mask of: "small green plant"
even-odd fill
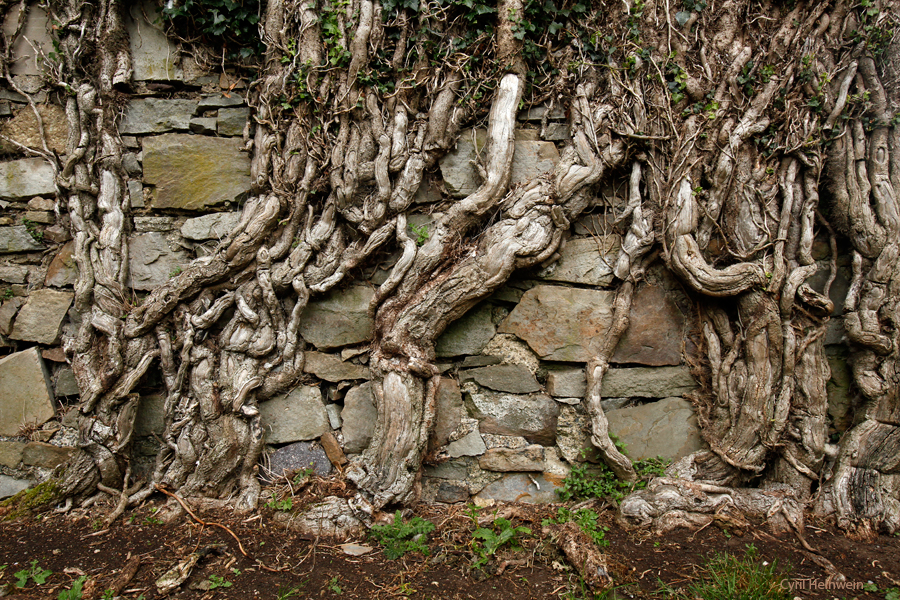
[[[221,576],[213,574],[208,578],[209,585],[208,589],[213,590],[219,588],[228,588],[232,586],[232,583],[226,580]]]
[[[87,575],[82,575],[74,581],[70,589],[61,591],[58,596],[58,600],[81,600],[82,596],[82,588],[84,583],[87,579]]]
[[[310,468],[301,469],[294,477],[292,481],[293,485],[298,486],[302,484],[304,480],[311,476],[315,471],[311,466]]]
[[[154,507],[149,509],[151,514],[144,519],[145,523],[152,525],[160,525],[164,522],[155,516],[159,509]]]
[[[290,598],[299,597],[302,587],[301,585],[300,587],[286,588],[279,589],[277,592],[277,600],[289,600]]]
[[[745,547],[744,557],[739,557],[726,554],[715,554],[705,563],[697,580],[681,590],[676,590],[668,586],[664,585],[661,591],[678,600],[719,600],[726,598],[733,600],[790,600],[793,596],[784,581],[789,570],[780,573],[775,560],[771,564],[758,560],[757,549],[751,544]]]
[[[39,228],[37,223],[28,219],[23,219],[23,224],[26,228],[26,230],[36,243],[43,243],[44,237],[44,232]]]
[[[900,600],[900,588],[896,587],[893,587],[885,590],[885,600]]]
[[[182,271],[181,267],[176,267],[169,273],[169,277],[172,278],[176,277],[182,273]]]
[[[339,584],[340,580],[338,576],[333,576],[329,581],[326,586],[333,594],[338,595],[342,594],[342,589]]]
[[[605,547],[609,545],[609,541],[605,539],[605,534],[609,528],[605,526],[598,524],[597,520],[599,516],[595,511],[588,508],[579,509],[573,512],[567,507],[559,507],[557,511],[557,517],[554,519],[546,519],[543,524],[553,523],[560,524],[568,522],[574,522],[580,527],[582,531],[588,535],[597,546],[601,547]]]
[[[424,224],[418,227],[412,224],[409,224],[408,227],[415,237],[415,242],[417,246],[421,247],[429,238],[429,232],[428,225]]]
[[[435,529],[434,523],[416,516],[405,523],[402,520],[400,511],[396,511],[394,517],[394,523],[386,525],[373,525],[369,535],[384,547],[384,555],[391,560],[397,559],[408,552],[419,551],[427,555],[429,551],[426,543],[428,534]]]
[[[634,461],[633,466],[640,479],[636,482],[632,483],[619,480],[611,470],[604,465],[598,465],[591,471],[586,463],[573,466],[569,474],[563,481],[563,486],[557,489],[557,493],[563,501],[585,499],[595,497],[605,498],[617,503],[623,499],[625,495],[631,491],[645,488],[648,480],[654,477],[663,475],[670,461],[659,457]],[[618,443],[617,438],[611,437],[617,445],[621,444],[620,451],[624,450],[624,444]]]
[[[38,560],[34,559],[31,563],[30,567],[14,573],[16,580],[15,587],[22,588],[26,587],[29,579],[33,581],[37,585],[43,585],[52,574],[52,571],[38,567]]]
[[[114,589],[110,588],[104,591],[101,597],[102,600],[112,600],[116,597],[116,593]]]
[[[12,288],[10,287],[6,287],[2,294],[2,299],[5,300],[10,299],[13,297],[14,293]]]
[[[271,499],[265,505],[272,510],[285,511],[283,512],[289,511],[293,508],[292,498],[289,496],[280,500],[277,497],[275,493],[273,493]]]
[[[483,567],[498,550],[505,545],[509,545],[514,550],[520,549],[518,542],[518,535],[528,535],[532,533],[530,528],[522,526],[514,527],[508,519],[498,518],[493,521],[493,528],[477,528],[473,535],[472,548],[477,557],[473,564],[473,568],[477,569]]]

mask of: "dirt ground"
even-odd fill
[[[184,583],[168,594],[168,598],[215,598],[466,599],[501,599],[592,598],[552,541],[541,533],[543,519],[557,515],[555,505],[497,506],[479,510],[479,516],[489,519],[495,510],[512,515],[513,525],[528,527],[535,533],[523,537],[521,551],[499,551],[483,571],[473,570],[472,535],[476,526],[467,507],[420,507],[414,513],[437,524],[429,539],[429,556],[414,552],[396,560],[388,560],[378,542],[361,535],[352,540],[315,539],[277,526],[270,507],[250,517],[203,514],[200,519],[221,524],[236,535],[248,556],[243,555],[236,540],[223,527],[201,525],[186,515],[174,524],[162,524],[155,516],[162,499],[127,512],[108,529],[102,526],[102,509],[76,510],[65,516],[51,512],[0,524],[0,597],[55,599],[81,575],[87,576],[83,598],[102,598],[104,591],[119,582],[123,598],[149,600],[162,597],[154,582],[193,553],[203,554]],[[679,531],[658,537],[645,531],[628,531],[615,523],[611,509],[601,513],[609,546],[604,549],[617,588],[608,598],[666,598],[660,591],[661,582],[677,588],[695,579],[704,560],[715,552],[743,555],[748,544],[757,548],[759,561],[776,562],[780,570],[791,568],[787,579],[795,585],[794,596],[802,599],[885,598],[885,590],[900,584],[900,537],[882,536],[873,541],[855,542],[826,523],[809,525],[806,541],[858,587],[867,583],[879,592],[825,590],[827,574],[794,537],[772,537],[762,528],[741,532],[711,526],[697,532]],[[24,588],[15,588],[15,573],[33,566],[53,572],[41,586],[30,578]],[[347,555],[343,544],[348,541],[372,548],[365,555]],[[138,569],[126,583],[119,578],[129,567]]]

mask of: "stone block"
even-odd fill
[[[497,391],[518,394],[525,394],[540,391],[541,387],[532,373],[526,366],[519,364],[511,364],[509,365],[495,365],[461,371],[459,375],[461,382],[472,380],[482,386]]]
[[[492,448],[488,450],[479,459],[479,466],[485,470],[501,472],[538,472],[543,471],[544,457],[544,446],[533,444],[520,448]]]
[[[43,195],[54,195],[56,191],[55,176],[52,166],[46,161],[41,158],[24,158],[0,163],[0,199],[15,200],[29,199],[34,196]],[[3,246],[0,242],[0,252],[4,251]]]
[[[129,180],[127,184],[130,204],[131,208],[144,208],[143,184],[138,180]]]
[[[331,429],[320,389],[316,387],[300,386],[286,394],[280,395],[259,404],[260,415],[268,443],[275,444],[311,440],[319,437]]]
[[[182,236],[188,239],[201,241],[206,240],[221,240],[235,229],[240,221],[241,214],[238,210],[233,212],[219,213],[213,213],[194,218],[187,219],[181,228],[181,232]]]
[[[63,447],[41,442],[28,442],[23,450],[22,459],[25,465],[38,467],[48,469],[52,469],[67,462],[71,458],[74,453],[75,449],[70,447]]]
[[[11,141],[0,139],[0,153],[6,153],[19,154],[23,152],[17,144],[39,151],[43,152],[43,141],[35,114],[31,107],[23,107],[18,110],[13,118],[0,125],[0,133]],[[63,156],[66,152],[66,146],[68,131],[67,120],[64,109],[60,106],[52,104],[42,104],[37,106],[41,119],[47,146],[51,150]]]
[[[141,396],[139,401],[133,429],[136,436],[141,437],[156,435],[161,437],[165,431],[165,403],[166,397],[162,394],[147,394]]]
[[[53,417],[55,413],[49,375],[37,347],[35,347],[0,358],[0,436],[17,436],[22,424],[33,424],[39,426]]]
[[[662,287],[648,284],[638,289],[634,296],[629,313],[629,326],[621,337],[610,362],[617,363],[642,364],[654,366],[679,365],[682,361],[681,349],[684,342],[685,328],[684,316]]]
[[[128,102],[119,130],[121,134],[149,134],[164,133],[172,131],[188,131],[191,119],[197,108],[196,100],[178,99],[146,98],[136,98]],[[147,138],[144,143],[150,140],[155,138]]]
[[[27,266],[19,265],[2,265],[0,268],[0,281],[9,283],[22,284],[26,283],[26,280],[29,273],[29,270]]]
[[[161,29],[159,11],[156,3],[145,0],[128,3],[128,13],[125,20],[126,29],[128,33],[133,70],[133,80],[138,81],[183,81],[183,73],[176,63],[179,53],[175,45]]]
[[[22,461],[22,454],[27,443],[15,441],[0,441],[0,464],[11,469],[16,469]]]
[[[140,233],[155,232],[166,232],[176,230],[176,218],[171,216],[135,216],[133,219],[136,232]]]
[[[468,196],[478,188],[480,183],[472,162],[476,159],[477,154],[482,152],[486,139],[486,130],[470,130],[462,132],[455,148],[446,154],[440,161],[440,167],[445,186],[451,196],[459,198]],[[528,181],[544,173],[551,171],[559,160],[559,154],[554,143],[534,140],[534,136],[517,130],[510,182],[511,185]]]
[[[548,373],[546,383],[547,392],[552,396],[559,398],[583,398],[586,392],[586,378],[584,368],[555,368],[553,369],[548,369]]]
[[[487,449],[482,437],[478,430],[474,430],[461,438],[450,443],[447,447],[447,454],[452,458],[457,458],[465,456],[477,456],[483,454]]]
[[[432,452],[447,444],[451,435],[458,427],[467,414],[458,383],[454,380],[446,377],[442,377],[436,392],[436,410],[434,427],[429,442],[429,451]]]
[[[35,485],[36,482],[28,479],[17,479],[4,474],[0,474],[0,500],[14,495]]]
[[[371,382],[350,389],[344,399],[344,407],[341,414],[342,420],[343,447],[345,452],[354,454],[360,453],[369,445],[374,431],[377,416]]]
[[[480,421],[479,428],[482,433],[517,436],[525,437],[530,442],[549,446],[554,444],[559,405],[551,398],[543,394],[517,395],[486,390],[476,391],[465,387],[475,412],[474,416]]]
[[[680,398],[665,398],[665,399],[634,407],[612,410],[607,413],[609,424],[609,431],[617,436],[620,442],[625,443],[627,456],[632,460],[640,460],[660,456],[674,461],[704,447],[696,417],[690,403]]]
[[[29,222],[47,225],[55,223],[55,217],[52,213],[45,211],[26,211],[23,217],[23,222]]]
[[[250,190],[250,159],[248,154],[242,151],[241,140],[181,134],[166,134],[143,139],[143,181],[145,185],[154,186],[151,205],[156,209],[167,208],[193,210],[201,210],[227,202],[235,201]]]
[[[199,109],[202,110],[213,108],[229,108],[242,106],[244,102],[243,98],[237,94],[233,93],[229,93],[227,96],[223,94],[215,94],[202,98],[199,102]]]
[[[47,270],[44,282],[45,286],[54,287],[62,287],[74,285],[77,280],[78,274],[78,269],[74,257],[74,241],[70,241],[64,245],[54,257]]]
[[[21,33],[12,45],[10,55],[12,59],[9,69],[12,75],[29,75],[38,76],[42,74],[42,69],[40,58],[41,54],[46,55],[53,51],[53,46],[48,24],[48,17],[46,11],[34,2],[28,2],[27,11]],[[8,7],[3,22],[3,32],[11,38],[17,27],[17,22],[19,14],[18,5]]]
[[[682,395],[696,389],[697,385],[687,366],[680,367],[636,368],[615,368],[609,369],[603,379],[601,395],[605,397],[614,397],[619,398],[628,397],[664,398]]]
[[[609,286],[613,279],[613,268],[616,262],[620,248],[620,237],[615,234],[597,238],[574,238],[568,240],[559,252],[560,256],[558,260],[538,272],[537,276],[542,279],[556,281],[598,286]]]
[[[0,335],[8,336],[12,329],[15,317],[19,309],[25,301],[20,298],[12,298],[0,304]]]
[[[312,468],[315,474],[325,476],[332,472],[332,464],[319,444],[312,442],[301,441],[281,448],[270,455],[268,469],[274,477],[287,476],[294,472]]]
[[[368,307],[375,291],[369,286],[354,286],[346,289],[332,291],[323,297],[310,301],[302,315],[299,331],[305,340],[313,344],[320,350],[327,350],[360,343],[371,339],[374,320],[368,313]]]
[[[176,243],[174,238],[161,232],[137,233],[129,237],[129,286],[137,290],[151,290],[161,285],[180,272],[189,265],[191,259],[189,253]]]
[[[450,324],[442,334],[436,340],[435,351],[437,357],[446,357],[479,354],[495,334],[496,328],[492,320],[492,305],[485,303],[478,305],[456,321]]]
[[[321,379],[333,382],[364,379],[369,379],[371,375],[368,368],[352,363],[342,361],[339,356],[331,354],[310,351],[305,354],[304,372],[312,374]]]
[[[571,464],[579,463],[588,461],[596,463],[601,462],[600,455],[591,442],[591,419],[580,406],[562,406],[558,420],[556,444],[563,458]]]
[[[55,395],[57,397],[74,396],[78,396],[81,392],[78,385],[71,367],[63,367],[57,371],[53,378]]]
[[[25,341],[31,341],[46,344],[51,344],[55,342],[59,334],[61,324],[74,298],[74,293],[52,290],[47,288],[33,291],[17,315],[10,338]]]
[[[250,109],[247,107],[239,107],[237,108],[220,108],[218,112],[216,127],[218,134],[224,136],[242,136],[245,127],[250,115]]]
[[[212,135],[216,133],[217,119],[212,117],[195,117],[190,120],[189,127],[193,133],[205,135]]]
[[[534,504],[560,502],[555,490],[562,487],[562,477],[545,473],[536,475],[519,473],[505,475],[497,481],[489,484],[478,493],[475,498],[480,501],[491,500],[503,502],[521,502]]]

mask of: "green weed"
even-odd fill
[[[433,531],[435,527],[434,523],[416,516],[406,523],[402,521],[400,510],[394,514],[394,523],[386,525],[374,525],[370,531],[370,536],[381,544],[384,548],[385,556],[391,560],[397,559],[408,552],[419,551],[427,555],[429,551],[426,543],[428,534]]]
[[[531,529],[523,526],[514,527],[508,519],[498,518],[493,521],[493,528],[477,528],[473,535],[472,548],[477,557],[472,567],[476,569],[483,567],[501,547],[508,545],[514,550],[519,550],[518,535],[531,535]]]
[[[605,534],[608,530],[608,527],[601,525],[597,522],[599,515],[594,511],[588,508],[579,509],[573,512],[567,507],[559,507],[557,511],[557,517],[554,519],[546,519],[543,524],[562,524],[570,521],[576,523],[592,540],[598,547],[605,547],[609,545],[609,541],[605,539]]]
[[[16,579],[15,587],[22,588],[26,587],[29,579],[33,581],[37,585],[43,585],[52,574],[52,571],[38,567],[38,560],[34,559],[31,563],[30,567],[19,571],[13,574]]]
[[[84,583],[87,579],[87,575],[82,575],[74,581],[70,589],[61,591],[58,596],[58,600],[81,600],[82,596],[82,588]]]
[[[226,580],[221,576],[213,574],[208,578],[209,584],[209,590],[213,590],[219,588],[228,588],[232,586],[232,583]]]

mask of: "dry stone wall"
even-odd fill
[[[558,254],[538,268],[521,273],[446,329],[435,348],[443,377],[437,395],[437,414],[422,483],[423,498],[432,502],[513,500],[548,503],[573,464],[598,461],[590,442],[590,423],[580,401],[585,392],[585,363],[594,353],[611,320],[615,295],[613,271],[623,232],[614,225],[615,211],[623,206],[623,191],[613,185],[598,192],[587,215],[575,222]],[[33,99],[44,123],[45,141],[25,97],[10,89],[0,89],[0,449],[0,498],[45,478],[66,461],[78,438],[72,414],[80,393],[63,343],[84,317],[72,307],[77,274],[66,206],[58,197],[53,168],[29,148],[64,153],[67,132],[60,97],[46,90],[36,52],[52,46],[45,13],[32,5],[24,30],[34,44],[15,44],[14,82]],[[152,4],[134,2],[127,21],[134,64],[133,94],[128,99],[118,126],[128,151],[124,159],[131,210],[127,216],[130,286],[135,301],[185,268],[193,260],[209,255],[237,222],[250,186],[250,164],[246,146],[254,115],[244,100],[246,82],[229,74],[201,72],[155,25]],[[376,286],[383,282],[401,252],[390,247],[354,283],[311,300],[299,330],[307,346],[303,385],[261,404],[269,448],[261,477],[310,466],[323,473],[368,446],[376,418],[367,360],[373,322],[368,307]],[[692,300],[662,267],[653,268],[634,296],[629,328],[616,349],[602,389],[610,427],[634,460],[660,455],[675,460],[705,446],[689,398],[704,393],[693,373],[702,373],[702,365],[691,366],[696,336]],[[484,143],[483,130],[464,130],[456,147],[441,160],[439,171],[421,185],[410,221],[412,234],[424,241],[434,215],[478,187],[472,161]],[[513,185],[551,170],[569,136],[563,114],[533,108],[520,114],[512,176]],[[135,444],[148,469],[163,429],[161,375],[152,371],[141,382]],[[839,318],[828,339],[833,376],[828,389],[835,434],[849,427],[854,403]],[[848,282],[844,272],[832,288],[838,318]]]

